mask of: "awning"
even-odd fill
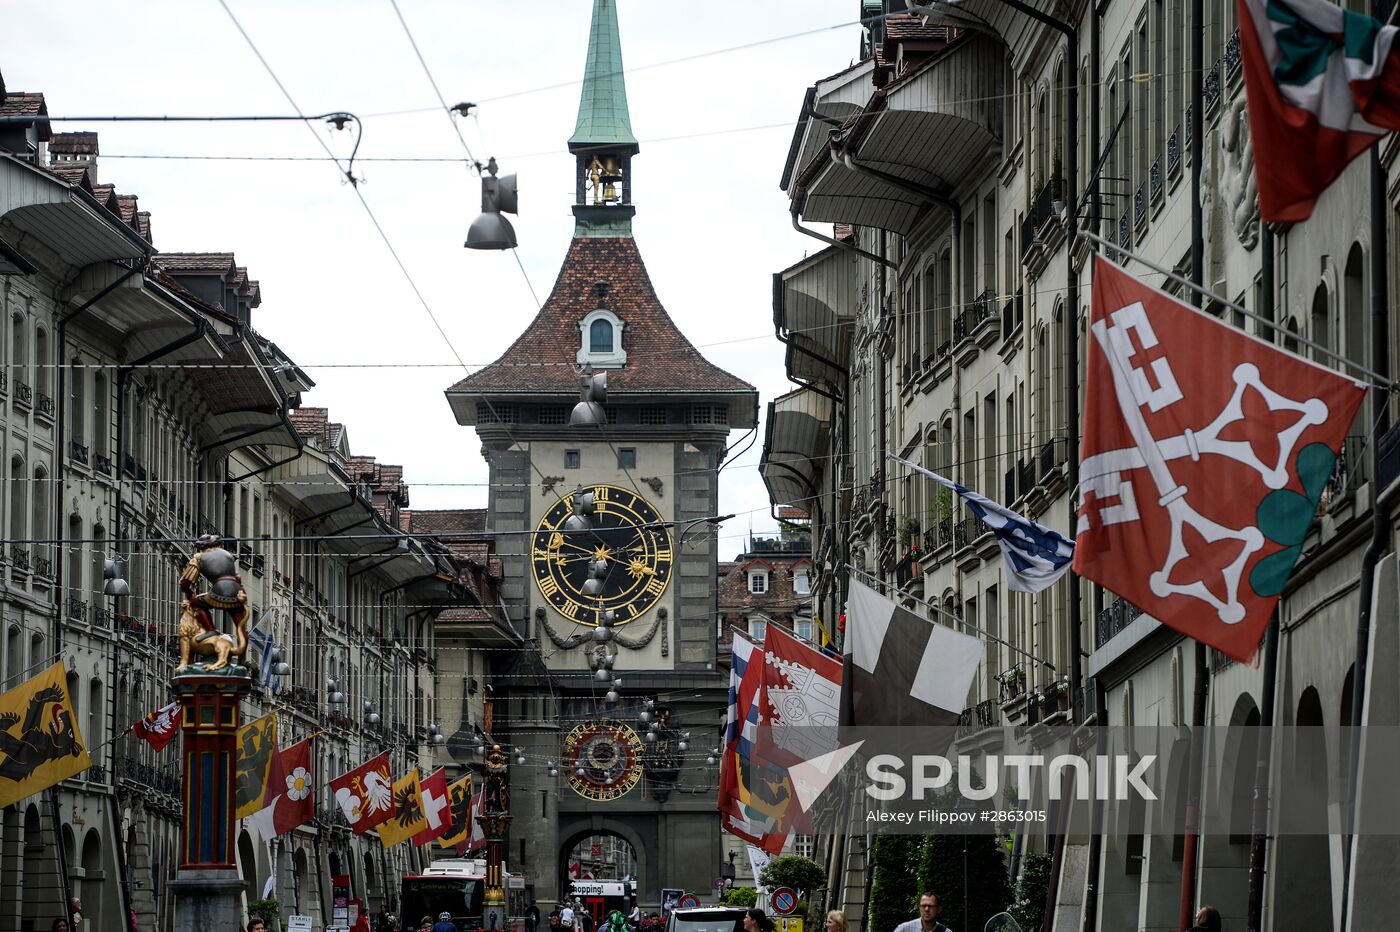
[[[832,419],[832,401],[810,389],[798,389],[769,402],[764,451],[759,467],[772,502],[813,509],[818,491],[817,480],[825,468],[829,448],[829,426]]]
[[[237,449],[258,445],[285,447],[299,447],[299,437],[286,419],[287,395],[274,380],[270,366],[248,339],[244,338],[232,344],[222,359],[190,359],[186,375],[194,384],[206,413],[206,427],[217,441],[205,447],[203,451],[222,455]]]
[[[836,247],[829,247],[775,275],[774,324],[787,344],[787,372],[792,377],[807,382],[820,382],[833,387],[844,387],[849,366],[852,323],[855,315],[855,303],[860,284],[859,269],[855,253]]]
[[[136,233],[100,206],[91,194],[8,154],[0,156],[0,217],[54,249],[66,263],[78,266],[109,260],[139,258],[153,251]]]
[[[786,191],[795,173],[801,173],[818,155],[822,155],[831,133],[837,128],[822,118],[844,121],[856,115],[868,102],[874,90],[871,79],[874,65],[873,60],[867,59],[817,83],[808,89],[804,98],[803,111],[792,140],[780,187]]]
[[[0,239],[0,275],[24,275],[31,274],[37,270],[23,255],[4,241]]]
[[[80,306],[117,281],[122,282],[101,298],[89,313],[120,334],[118,341],[125,365],[140,366],[154,361],[167,365],[197,360],[222,361],[229,348],[201,312],[182,298],[139,274],[123,278],[127,271],[117,266],[102,265],[85,271],[79,280],[70,304]]]
[[[854,224],[907,235],[938,202],[918,190],[923,188],[940,198],[949,198],[970,175],[986,170],[986,156],[1000,144],[1005,52],[995,40],[975,34],[966,36],[923,67],[875,94],[857,117],[828,143],[825,161],[816,158],[799,177],[792,204],[804,221]]]

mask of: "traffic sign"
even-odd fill
[[[681,899],[679,903],[679,908],[687,909],[699,907],[699,899],[693,894],[685,894]]]
[[[803,932],[803,918],[799,916],[792,916],[790,917],[780,917],[779,924],[779,932]]]
[[[287,928],[288,932],[309,932],[312,928],[312,917],[301,915],[293,915],[288,917]]]
[[[781,916],[791,915],[797,909],[797,894],[791,887],[777,887],[770,896],[770,903],[772,910]]]

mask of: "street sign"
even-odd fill
[[[311,932],[312,928],[312,917],[301,915],[291,915],[287,921],[287,932]]]
[[[770,904],[773,911],[781,916],[789,916],[797,909],[797,894],[791,887],[777,887],[770,896]]]
[[[699,906],[699,900],[694,894],[686,894],[679,900],[679,907],[685,909],[695,908]]]
[[[778,932],[803,932],[803,918],[796,916],[780,918]]]

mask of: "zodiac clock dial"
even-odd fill
[[[596,801],[610,801],[624,796],[636,786],[643,773],[643,744],[636,732],[625,724],[608,720],[578,723],[565,737],[563,755],[569,786],[579,796]]]
[[[615,486],[600,484],[583,489],[593,493],[595,511],[586,530],[569,530],[565,523],[574,515],[574,492],[561,497],[543,516],[533,534],[531,568],[541,595],[563,616],[578,623],[596,627],[601,612],[613,611],[616,626],[636,620],[656,605],[668,585],[674,565],[671,536],[656,508],[637,492]]]

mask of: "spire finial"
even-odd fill
[[[636,152],[638,144],[630,126],[615,0],[594,0],[586,65],[575,132],[568,142],[571,152],[586,146],[625,146]]]

